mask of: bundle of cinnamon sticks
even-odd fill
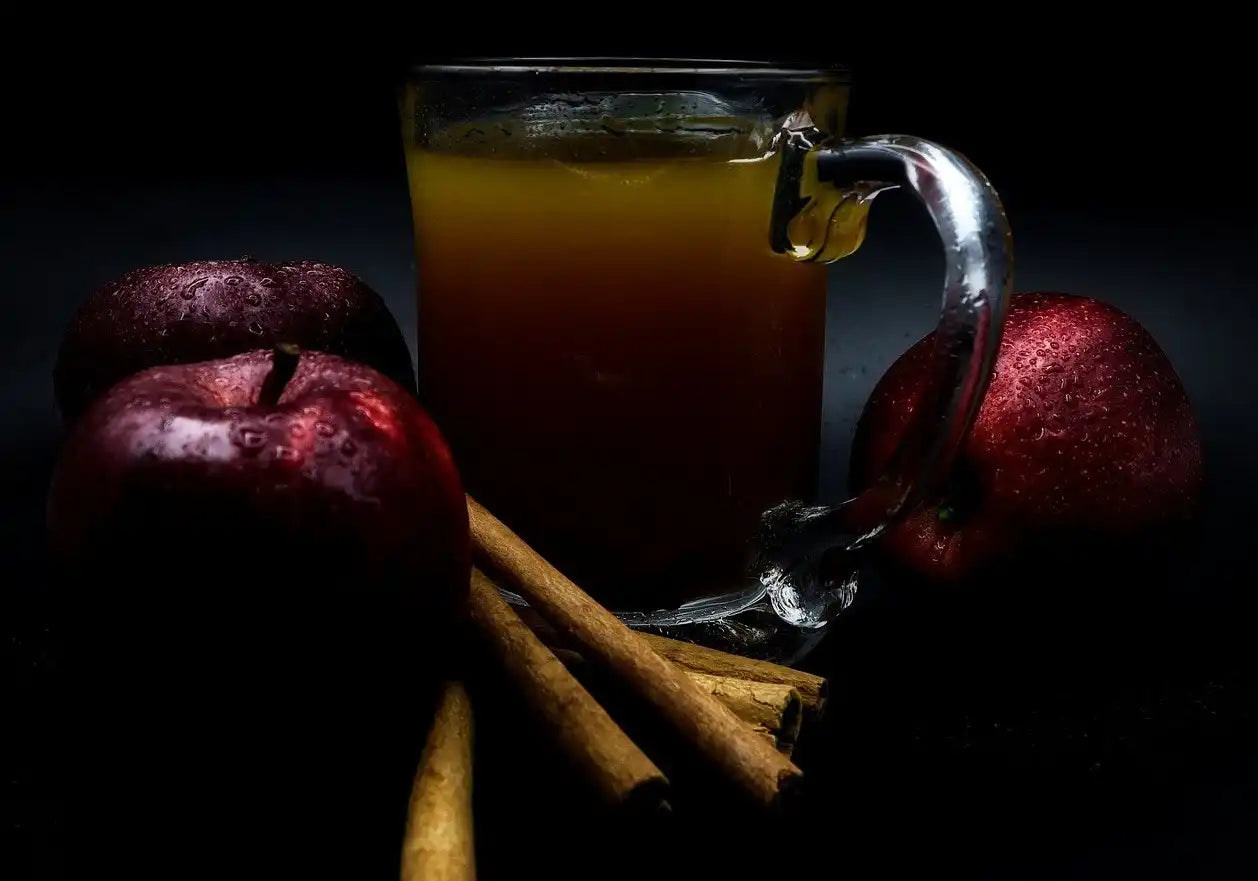
[[[475,565],[471,582],[469,616],[481,652],[512,684],[535,717],[602,799],[618,810],[641,814],[669,810],[670,781],[595,696],[603,684],[634,697],[634,702],[721,777],[766,808],[776,811],[803,776],[790,757],[804,721],[823,712],[827,683],[820,677],[776,664],[744,658],[689,643],[634,631],[569,580],[475,500],[467,499]],[[402,862],[402,881],[475,878],[472,821],[472,704],[462,683],[452,680],[444,690],[413,785]],[[515,591],[530,604],[523,616],[503,599],[499,586]]]

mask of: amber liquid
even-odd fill
[[[768,229],[779,159],[776,155],[730,162],[728,150],[698,150],[659,159],[659,146],[620,143],[617,149],[545,156],[484,151],[472,156],[412,147],[408,157],[419,276],[419,352],[421,395],[450,441],[468,491],[589,592],[617,610],[653,610],[742,588],[746,553],[762,511],[783,500],[812,497],[819,449],[824,345],[826,268],[770,251]]]

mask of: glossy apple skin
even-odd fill
[[[68,622],[66,677],[77,698],[69,701],[66,756],[81,778],[69,795],[73,811],[93,819],[86,830],[93,855],[108,864],[158,868],[189,859],[190,836],[214,844],[194,853],[198,867],[227,870],[246,861],[274,875],[348,871],[356,866],[394,875],[407,793],[428,722],[432,689],[459,655],[459,611],[466,595],[470,565],[465,499],[456,469],[439,431],[409,392],[368,367],[325,354],[304,353],[275,405],[256,403],[274,357],[262,350],[211,362],[150,368],[117,384],[90,406],[68,437],[55,471],[46,515]],[[91,808],[103,791],[111,793],[107,816]]]
[[[891,560],[931,581],[956,582],[999,562],[1014,559],[1030,544],[1067,538],[1120,539],[1191,520],[1198,507],[1203,483],[1203,457],[1197,423],[1188,396],[1170,361],[1150,333],[1130,315],[1092,298],[1053,292],[1027,292],[1013,296],[992,381],[943,498],[916,511],[885,534],[880,549]],[[857,425],[850,478],[856,491],[872,489],[865,505],[854,505],[855,516],[868,518],[877,506],[877,478],[891,468],[892,453],[905,435],[932,375],[932,337],[925,337],[898,359],[876,385]]]
[[[54,370],[54,393],[64,420],[72,424],[95,397],[125,377],[153,366],[213,360],[282,343],[335,354],[372,366],[410,391],[417,387],[409,351],[397,323],[377,293],[343,268],[311,261],[276,263],[242,259],[201,261],[145,267],[127,273],[92,293],[75,315],[63,339]]]

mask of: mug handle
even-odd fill
[[[790,500],[764,513],[753,560],[753,574],[765,590],[776,614],[793,625],[809,628],[822,626],[853,602],[863,553],[894,523],[932,495],[948,478],[954,458],[979,409],[995,363],[1012,286],[1012,251],[1009,224],[997,194],[982,172],[959,154],[928,140],[902,135],[886,135],[828,143],[816,128],[786,131],[771,234],[772,248],[808,260],[834,260],[848,252],[827,254],[823,243],[799,249],[790,242],[789,223],[814,201],[800,194],[807,164],[819,185],[828,185],[848,198],[866,200],[889,186],[906,185],[916,193],[935,225],[945,254],[946,269],[941,312],[934,339],[935,385],[896,454],[890,473],[859,496],[836,507],[812,507]],[[876,525],[853,532],[850,525],[852,510],[866,511],[873,504],[881,508]],[[837,202],[823,221],[837,216]]]

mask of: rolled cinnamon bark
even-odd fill
[[[481,571],[473,569],[469,601],[469,616],[495,661],[529,707],[581,773],[610,805],[645,814],[666,809],[667,780],[657,766],[642,752],[553,653],[535,635],[500,596],[496,587]]]
[[[452,681],[444,686],[413,783],[402,850],[401,881],[474,881],[476,876],[473,841],[472,794],[472,752],[473,720],[471,703],[462,682]]]
[[[770,662],[738,656],[696,644],[644,633],[643,637],[661,655],[688,670],[711,675],[790,686],[796,690],[806,711],[811,715],[820,716],[824,711],[828,693],[828,681],[820,676]]]
[[[790,755],[799,736],[803,718],[803,702],[798,692],[791,686],[779,683],[768,683],[685,670],[686,675],[702,688],[731,710],[757,733],[769,740],[779,752]],[[580,653],[570,649],[552,648],[553,652],[577,678],[598,692],[597,685],[589,682],[590,674],[586,661]]]
[[[686,674],[697,684],[753,727],[768,732],[778,750],[789,755],[800,733],[803,714],[803,704],[798,692],[789,685],[759,682],[690,671]]]
[[[763,738],[747,727],[734,713],[702,689],[678,667],[664,658],[645,640],[574,584],[486,509],[469,497],[468,507],[475,562],[492,577],[502,578],[505,586],[515,590],[592,663],[624,685],[719,772],[755,800],[769,807],[780,806],[784,796],[803,778],[800,770]]]
[[[636,630],[661,655],[686,670],[718,676],[791,686],[799,693],[806,716],[819,719],[824,713],[828,697],[829,681],[823,677],[783,665],[732,654],[697,644]],[[567,646],[560,646],[564,637],[532,609],[521,607],[518,612],[522,618],[552,650],[580,654]]]

